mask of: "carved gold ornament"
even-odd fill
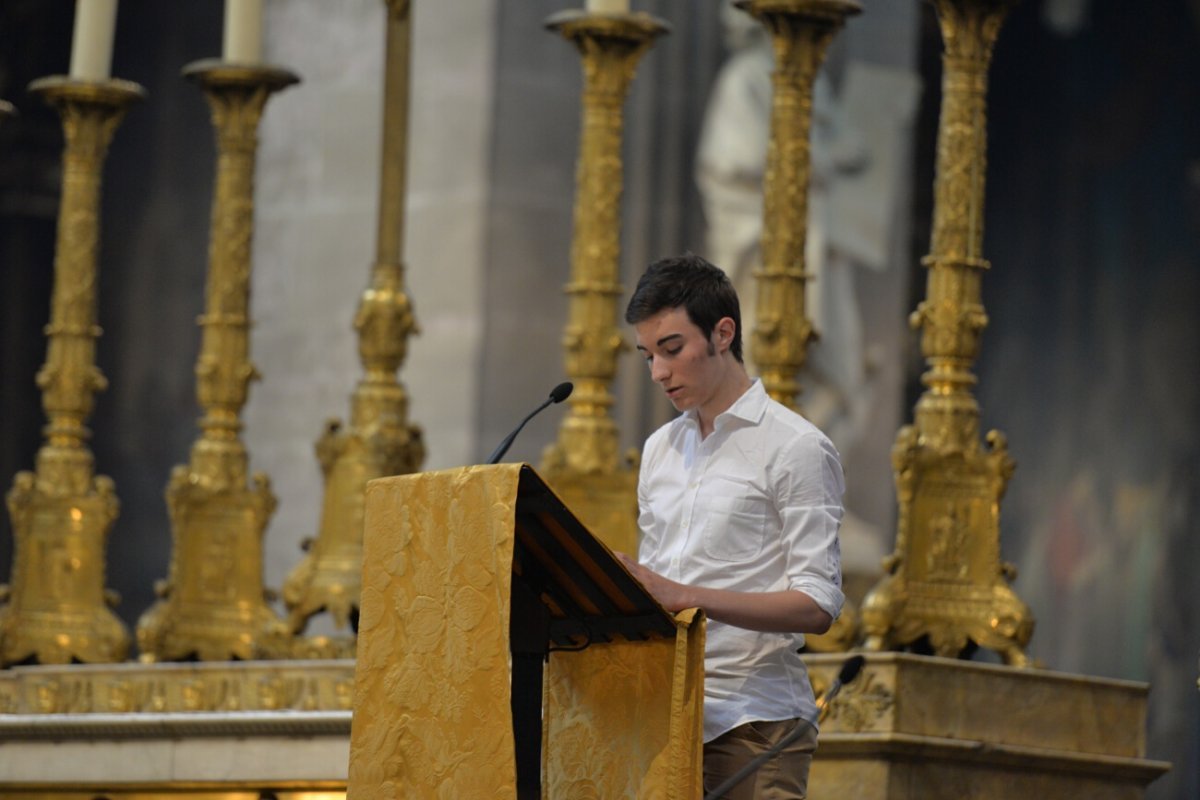
[[[264,600],[262,535],[276,502],[265,474],[248,475],[248,455],[241,438],[241,411],[248,397],[249,382],[260,377],[249,359],[251,248],[254,204],[253,182],[259,120],[269,95],[299,81],[293,73],[276,67],[231,65],[211,60],[188,65],[184,74],[200,84],[210,105],[217,138],[217,169],[212,214],[205,312],[201,317],[202,343],[196,367],[197,395],[203,413],[189,463],[174,468],[166,493],[174,541],[169,577],[155,586],[160,600],[139,619],[137,637],[143,661],[161,661],[194,658],[205,661],[286,657],[290,653],[291,633]]]
[[[810,140],[814,82],[828,46],[847,18],[862,11],[861,6],[852,0],[743,0],[735,5],[760,20],[772,38],[775,64],[772,76],[772,114],[764,183],[762,265],[754,273],[757,288],[756,317],[750,338],[751,355],[769,397],[800,412],[798,375],[806,361],[808,344],[818,337],[806,310],[806,284],[812,275],[806,270],[805,253],[808,218],[808,194],[811,175]],[[813,652],[838,652],[850,649],[859,638],[858,613],[850,601],[826,634],[806,636],[806,647]]]
[[[609,412],[614,402],[610,387],[616,375],[618,355],[629,348],[618,328],[618,301],[624,291],[620,285],[620,202],[623,186],[622,140],[624,123],[623,106],[639,60],[658,37],[668,31],[666,23],[644,13],[605,14],[569,11],[551,16],[546,25],[574,44],[581,54],[584,77],[580,150],[577,165],[570,281],[565,290],[569,298],[568,319],[563,339],[566,372],[575,387],[556,443],[546,448],[541,469],[547,480],[596,535],[615,549],[635,553],[637,545],[636,469],[631,469],[635,457],[620,459],[617,427]]]
[[[861,12],[861,6],[852,0],[743,0],[735,4],[758,19],[772,36],[775,66],[772,75],[772,114],[764,186],[762,266],[754,272],[757,287],[756,318],[750,339],[751,353],[768,396],[795,410],[800,389],[797,377],[806,360],[807,345],[817,336],[806,310],[806,284],[810,277],[805,264],[809,186],[811,174],[810,143],[813,85],[828,46],[848,16]]]
[[[982,256],[986,159],[986,87],[993,46],[1012,0],[934,0],[944,40],[942,103],[938,136],[932,252],[922,263],[929,269],[926,296],[909,321],[922,331],[922,352],[929,368],[921,378],[927,389],[917,403],[914,424],[900,429],[892,453],[899,508],[896,548],[884,563],[886,575],[864,601],[863,618],[867,649],[914,647],[955,658],[976,645],[998,651],[1010,666],[1028,666],[1025,648],[1035,625],[1029,609],[1008,586],[1016,570],[999,559],[999,505],[1014,468],[1002,433],[989,431],[986,450],[980,445],[978,405],[970,390],[977,381],[970,369],[979,352],[980,336],[988,320],[981,302],[981,278],[990,265]]]
[[[131,643],[127,629],[108,607],[117,603],[116,593],[105,590],[105,544],[120,507],[111,478],[95,475],[93,455],[86,444],[91,435],[85,424],[92,413],[94,395],[108,386],[95,361],[95,342],[102,332],[96,321],[101,175],[110,140],[129,106],[145,96],[140,85],[120,80],[90,82],[51,76],[34,82],[30,88],[60,112],[64,132],[63,173],[46,362],[36,377],[47,419],[46,441],[37,454],[35,471],[18,473],[6,498],[15,538],[12,587],[0,587],[0,641],[0,664],[34,661],[45,664],[122,661]]]
[[[354,321],[364,375],[352,394],[349,426],[332,419],[315,447],[325,483],[319,535],[305,547],[309,551],[285,581],[282,594],[289,611],[288,625],[298,634],[314,614],[328,610],[337,628],[346,628],[357,617],[362,586],[362,546],[365,485],[370,479],[418,471],[426,455],[420,427],[408,423],[408,394],[395,375],[405,360],[408,337],[419,331],[404,287],[403,238],[404,231],[411,24],[410,3],[389,0],[384,91],[383,148],[377,232],[377,251],[369,286],[362,296]]]

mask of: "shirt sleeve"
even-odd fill
[[[781,540],[789,588],[810,596],[817,605],[836,619],[844,602],[838,532],[843,513],[844,478],[837,450],[824,435],[816,433],[797,436],[781,450],[773,481],[781,523]]]
[[[644,446],[638,474],[637,489],[639,540],[638,545],[637,560],[645,566],[652,559],[654,550],[657,546],[657,529],[650,499],[650,483],[659,435],[655,434],[648,438]]]

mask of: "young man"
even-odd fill
[[[805,633],[825,633],[842,607],[840,556],[837,534],[842,514],[843,477],[837,453],[828,439],[804,418],[768,397],[759,381],[750,379],[742,363],[741,324],[737,295],[725,273],[691,254],[655,262],[641,278],[627,309],[626,321],[635,326],[637,347],[680,416],[654,433],[645,444],[638,486],[641,536],[638,561],[622,560],[668,611],[700,606],[708,615],[704,719],[706,793],[801,724],[808,731],[729,794],[727,798],[804,798],[816,731],[799,718],[815,719],[816,708],[806,669],[797,652]]]

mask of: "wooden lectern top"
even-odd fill
[[[550,613],[549,640],[558,648],[575,649],[599,642],[611,642],[617,637],[633,641],[654,638],[674,638],[677,630],[674,618],[636,581],[608,548],[587,530],[530,466],[521,465],[516,510],[513,574],[538,594]]]

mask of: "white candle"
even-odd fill
[[[69,73],[71,78],[88,81],[104,81],[110,77],[117,8],[117,0],[77,0],[75,12]]]
[[[586,9],[588,13],[609,14],[622,14],[630,12],[629,0],[587,0],[586,5]]]
[[[263,0],[226,0],[222,57],[227,62],[247,64],[258,64],[262,59],[263,27]]]

